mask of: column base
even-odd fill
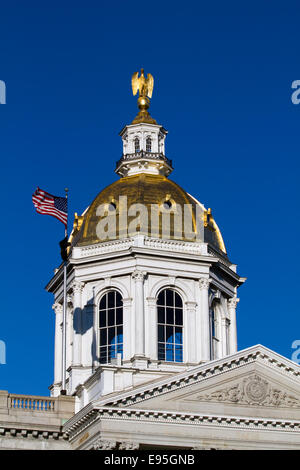
[[[148,364],[150,360],[150,359],[143,355],[136,355],[132,357],[130,361],[131,361],[133,367],[139,369],[146,369],[148,368]]]
[[[73,365],[68,368],[69,375],[68,388],[68,394],[72,394],[74,393],[77,386],[82,384],[91,376],[92,372],[92,368],[89,366],[85,367],[81,365]]]

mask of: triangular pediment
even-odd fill
[[[193,368],[187,371],[151,385],[140,387],[130,393],[122,394],[110,401],[106,399],[106,404],[101,399],[102,405],[126,407],[139,409],[177,411],[188,413],[197,413],[220,414],[240,416],[252,416],[300,420],[300,367],[296,364],[261,346],[257,346],[241,352],[234,355]]]

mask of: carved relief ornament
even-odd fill
[[[196,399],[207,401],[230,403],[235,403],[253,405],[285,407],[295,407],[300,408],[300,399],[286,392],[272,386],[268,382],[255,374],[234,385],[226,387],[205,395],[198,395]]]

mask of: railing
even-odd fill
[[[142,151],[130,154],[126,154],[121,157],[116,163],[116,167],[118,168],[118,167],[121,163],[126,162],[132,160],[143,158],[143,159],[156,160],[161,160],[165,161],[172,169],[172,160],[168,159],[166,156],[161,153],[151,152],[146,152],[142,150]]]
[[[17,394],[9,393],[5,390],[0,390],[0,428],[3,428],[3,423],[8,421],[18,423],[22,423],[26,422],[26,415],[29,419],[28,423],[32,421],[32,416],[36,416],[40,423],[49,424],[49,419],[51,419],[51,423],[54,424],[61,425],[62,418],[66,420],[75,415],[75,396],[59,395],[55,397],[40,396]]]
[[[44,397],[34,396],[30,396],[10,394],[9,397],[9,407],[15,409],[25,410],[32,411],[51,412],[55,412],[55,399],[48,398]]]

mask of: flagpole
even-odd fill
[[[63,268],[63,313],[62,336],[62,385],[61,394],[66,396],[66,327],[67,305],[67,287],[66,289],[67,283],[67,261],[64,261]],[[66,223],[65,230],[65,239],[68,235],[68,228]],[[65,188],[65,194],[66,200],[68,197],[68,188]]]

